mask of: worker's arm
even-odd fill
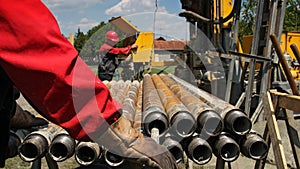
[[[109,51],[109,53],[114,54],[119,54],[128,55],[132,49],[138,48],[137,47],[136,43],[135,45],[134,43],[133,45],[125,47],[120,48],[112,47]]]
[[[23,0],[22,2],[15,0],[6,1],[0,0],[0,36],[0,65],[5,71],[16,86],[47,119],[65,128],[73,137],[78,139],[87,140],[89,135],[97,133],[98,135],[108,127],[106,120],[113,122],[118,109],[108,90],[78,55],[78,53],[70,43],[62,36],[57,23],[54,17],[44,5],[38,0]]]

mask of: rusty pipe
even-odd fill
[[[180,137],[184,138],[187,137],[191,136],[194,132],[196,128],[196,121],[194,117],[183,104],[175,95],[166,85],[161,79],[158,75],[154,74],[153,76],[152,74],[152,80],[158,92],[160,98],[167,113],[171,131],[172,132]]]
[[[252,127],[252,123],[248,116],[243,111],[227,102],[203,90],[202,90],[195,86],[171,74],[169,74],[169,76],[184,88],[198,98],[211,107],[217,112],[220,114],[223,119],[224,123],[224,127],[231,132],[238,135],[244,135],[250,131]]]
[[[239,156],[240,150],[238,143],[236,142],[232,136],[227,133],[224,132],[217,136],[216,140],[212,141],[212,145],[213,151],[216,157],[221,159],[227,162],[231,162],[236,160]]]
[[[189,158],[190,159],[197,164],[202,165],[206,164],[207,163],[211,160],[212,156],[212,149],[208,142],[204,139],[199,136],[200,135],[196,135],[192,137],[188,139],[189,140],[185,142],[186,146],[185,150],[186,154]]]
[[[63,130],[54,137],[49,147],[49,149],[48,151],[50,156],[54,161],[61,162],[69,158],[73,155],[75,151],[75,147],[76,143],[74,139],[64,130]]]
[[[76,160],[78,164],[85,166],[92,164],[94,162],[101,157],[102,153],[102,150],[98,144],[93,142],[80,142],[76,145],[75,150],[75,160]]]
[[[20,145],[19,150],[19,155],[22,160],[26,162],[31,162],[39,158],[42,158],[48,151],[49,146],[53,137],[60,131],[58,127],[53,125],[54,126],[49,126],[48,128],[39,130],[31,133],[27,135],[24,139],[23,143]]]
[[[299,96],[299,92],[296,84],[292,75],[290,71],[290,69],[285,58],[280,46],[280,44],[275,34],[270,35],[270,37],[271,40],[278,57],[281,64],[284,72],[290,85],[291,89],[293,94]]]
[[[300,53],[298,48],[296,44],[294,44],[290,45],[290,46],[294,54],[296,59],[297,59],[297,60],[300,65]]]
[[[251,158],[255,160],[260,160],[266,157],[266,156],[268,152],[268,145],[264,139],[263,141],[263,138],[255,132],[251,132],[242,137],[240,145],[242,154],[249,158]]]
[[[220,134],[224,127],[223,120],[219,113],[215,111],[209,106],[186,90],[169,77],[165,75],[161,74],[163,75],[160,75],[161,78],[165,83],[172,91],[182,102],[194,116],[197,120],[197,124],[198,132],[202,133],[203,132],[209,135],[210,136],[215,136],[219,134]]]
[[[151,130],[156,127],[159,131],[159,136],[161,136],[167,131],[169,124],[167,115],[160,99],[159,95],[149,74],[144,75],[143,92],[143,119],[142,121],[145,132],[149,137],[151,134]]]
[[[175,139],[170,136],[166,136],[166,137],[163,143],[161,144],[164,146],[169,150],[174,157],[176,162],[177,163],[181,163],[179,162],[183,161],[184,156],[183,155],[184,150],[183,149],[182,145]]]

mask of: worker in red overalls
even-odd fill
[[[137,48],[137,44],[130,45],[132,46],[120,47],[122,48],[115,47],[115,44],[120,41],[118,35],[115,31],[111,30],[106,33],[105,39],[106,37],[107,42],[100,47],[99,65],[98,68],[98,76],[102,81],[106,80],[111,81],[113,77],[115,71],[118,66],[118,57],[120,54],[127,55],[129,54],[131,50]]]
[[[45,5],[39,0],[25,0],[21,1],[13,0],[8,1],[4,0],[0,0],[1,4],[0,9],[0,66],[7,79],[9,77],[8,87],[11,88],[13,84],[32,104],[35,108],[39,110],[40,114],[52,122],[59,125],[69,132],[72,137],[78,140],[85,141],[94,141],[130,159],[135,159],[137,166],[141,164],[159,168],[168,169],[177,168],[175,161],[171,154],[164,147],[157,144],[150,138],[144,138],[141,133],[132,128],[131,123],[122,116],[122,108],[112,98],[109,91],[101,81],[95,75],[79,56],[77,51],[62,35],[55,19]],[[0,106],[0,112],[3,113],[7,106],[11,106],[5,102],[12,99],[10,93],[6,92],[5,94],[0,93],[0,97],[5,101]],[[4,156],[5,152],[0,152],[0,167],[4,167]],[[0,118],[0,125],[6,124],[6,128],[9,129],[9,123],[2,122],[8,118]],[[0,147],[6,147],[7,144],[1,135],[2,140]]]

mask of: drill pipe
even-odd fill
[[[143,82],[140,82],[140,85],[138,90],[137,101],[135,115],[134,119],[133,128],[134,128],[142,132],[142,124],[141,126],[142,120],[142,101],[143,103],[142,99],[143,93],[142,95],[143,87]]]
[[[48,151],[50,156],[54,161],[61,162],[69,158],[74,154],[76,142],[75,141],[65,130],[63,130],[54,137],[49,147],[49,151]]]
[[[298,48],[296,44],[292,44],[291,46],[290,44],[290,48],[291,48],[298,63],[300,64],[300,53]]]
[[[174,157],[176,161],[176,163],[181,163],[179,162],[183,161],[183,149],[180,143],[174,139],[170,136],[166,136],[166,137],[163,143],[161,144],[164,146],[169,150]]]
[[[217,112],[220,113],[220,114],[223,119],[225,128],[231,132],[236,134],[239,135],[244,135],[250,131],[252,127],[252,123],[248,116],[241,110],[240,109],[221,99],[203,90],[202,90],[195,86],[171,74],[168,75],[179,84],[198,98],[199,98],[205,103],[211,107]]]
[[[126,97],[125,98],[123,102],[123,115],[133,124],[135,119],[135,115],[137,100],[139,87],[140,83],[137,81],[133,81],[130,87]]]
[[[109,151],[110,150],[105,150],[104,152],[104,156],[105,162],[109,165],[113,167],[115,167],[119,166],[124,163],[124,158],[116,154]]]
[[[221,133],[223,129],[223,120],[219,113],[218,113],[212,109],[212,108],[196,97],[182,87],[169,77],[165,75],[161,74],[160,76],[161,78],[165,83],[172,91],[182,102],[194,116],[197,120],[197,127],[199,132],[201,133],[203,132],[210,136],[215,136]]]
[[[22,144],[20,145],[19,150],[19,155],[22,160],[26,162],[31,162],[39,158],[42,158],[47,152],[52,139],[58,132],[60,132],[59,128],[58,127],[53,125],[54,126],[49,126],[48,128],[39,130],[31,133],[26,136]]]
[[[238,158],[240,151],[239,145],[237,143],[228,133],[223,132],[218,136],[217,136],[216,140],[212,141],[211,144],[212,144],[211,146],[216,157],[221,159],[227,162],[231,162],[236,160]]]
[[[183,138],[191,136],[194,132],[196,128],[196,121],[194,117],[174,94],[166,85],[161,79],[158,75],[154,74],[153,76],[152,74],[152,79],[160,97],[168,116],[168,118],[171,128],[176,135]]]
[[[80,142],[76,145],[75,150],[75,160],[76,160],[78,164],[85,166],[92,164],[94,162],[101,157],[102,153],[102,149],[100,147],[97,143],[89,142]]]
[[[150,136],[152,128],[157,128],[159,131],[159,137],[163,135],[167,130],[169,125],[168,122],[168,118],[159,96],[155,87],[149,74],[144,75],[143,92],[143,126],[147,135]]]
[[[199,135],[195,135],[190,138],[187,139],[184,144],[185,146],[185,150],[187,157],[197,164],[202,165],[206,164],[207,163],[211,160],[212,156],[212,149],[208,142],[200,137]]]
[[[117,82],[112,84],[110,90],[111,95],[114,100],[121,104],[123,104],[123,102],[126,96],[128,91],[131,84],[131,82],[129,81],[124,82],[123,80],[119,80],[121,81],[117,81]]]
[[[6,155],[6,158],[10,158],[14,157],[18,155],[18,148],[21,144],[24,139],[24,138],[31,132],[27,130],[19,130],[15,131],[10,131],[9,141],[8,143],[8,147]]]
[[[242,154],[249,158],[251,158],[255,160],[260,160],[266,157],[266,156],[268,152],[268,145],[262,137],[256,133],[251,131],[251,132],[245,135],[241,140],[241,141],[240,145]]]

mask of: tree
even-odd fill
[[[298,0],[288,0],[287,3],[286,7],[285,18],[283,27],[283,31],[288,32],[292,31],[296,31],[300,30],[300,1]]]
[[[103,22],[100,23],[92,28],[85,34],[78,29],[78,30],[75,36],[74,42],[74,46],[77,50],[79,52],[80,56],[86,63],[91,64],[95,64],[93,60],[97,55],[99,48],[104,42],[103,38],[105,33],[102,32],[105,32],[99,29],[103,28],[106,24]]]
[[[257,3],[258,5],[257,1],[248,0],[243,2],[242,6],[241,15],[240,27],[239,32],[239,38],[242,42],[242,37],[245,35],[252,35],[254,30],[255,19],[256,13]],[[284,22],[283,29],[284,32],[293,31],[299,30],[300,24],[300,4],[299,0],[287,0],[286,5],[286,10]]]
[[[253,28],[255,20],[255,15],[256,11],[257,1],[247,0],[249,1],[243,1],[242,6],[241,15],[241,19],[239,27],[239,38],[241,42],[244,35],[249,35],[253,34]]]
[[[79,53],[80,53],[86,41],[86,37],[82,31],[81,31],[79,27],[76,34],[75,33],[74,42],[74,46]]]

